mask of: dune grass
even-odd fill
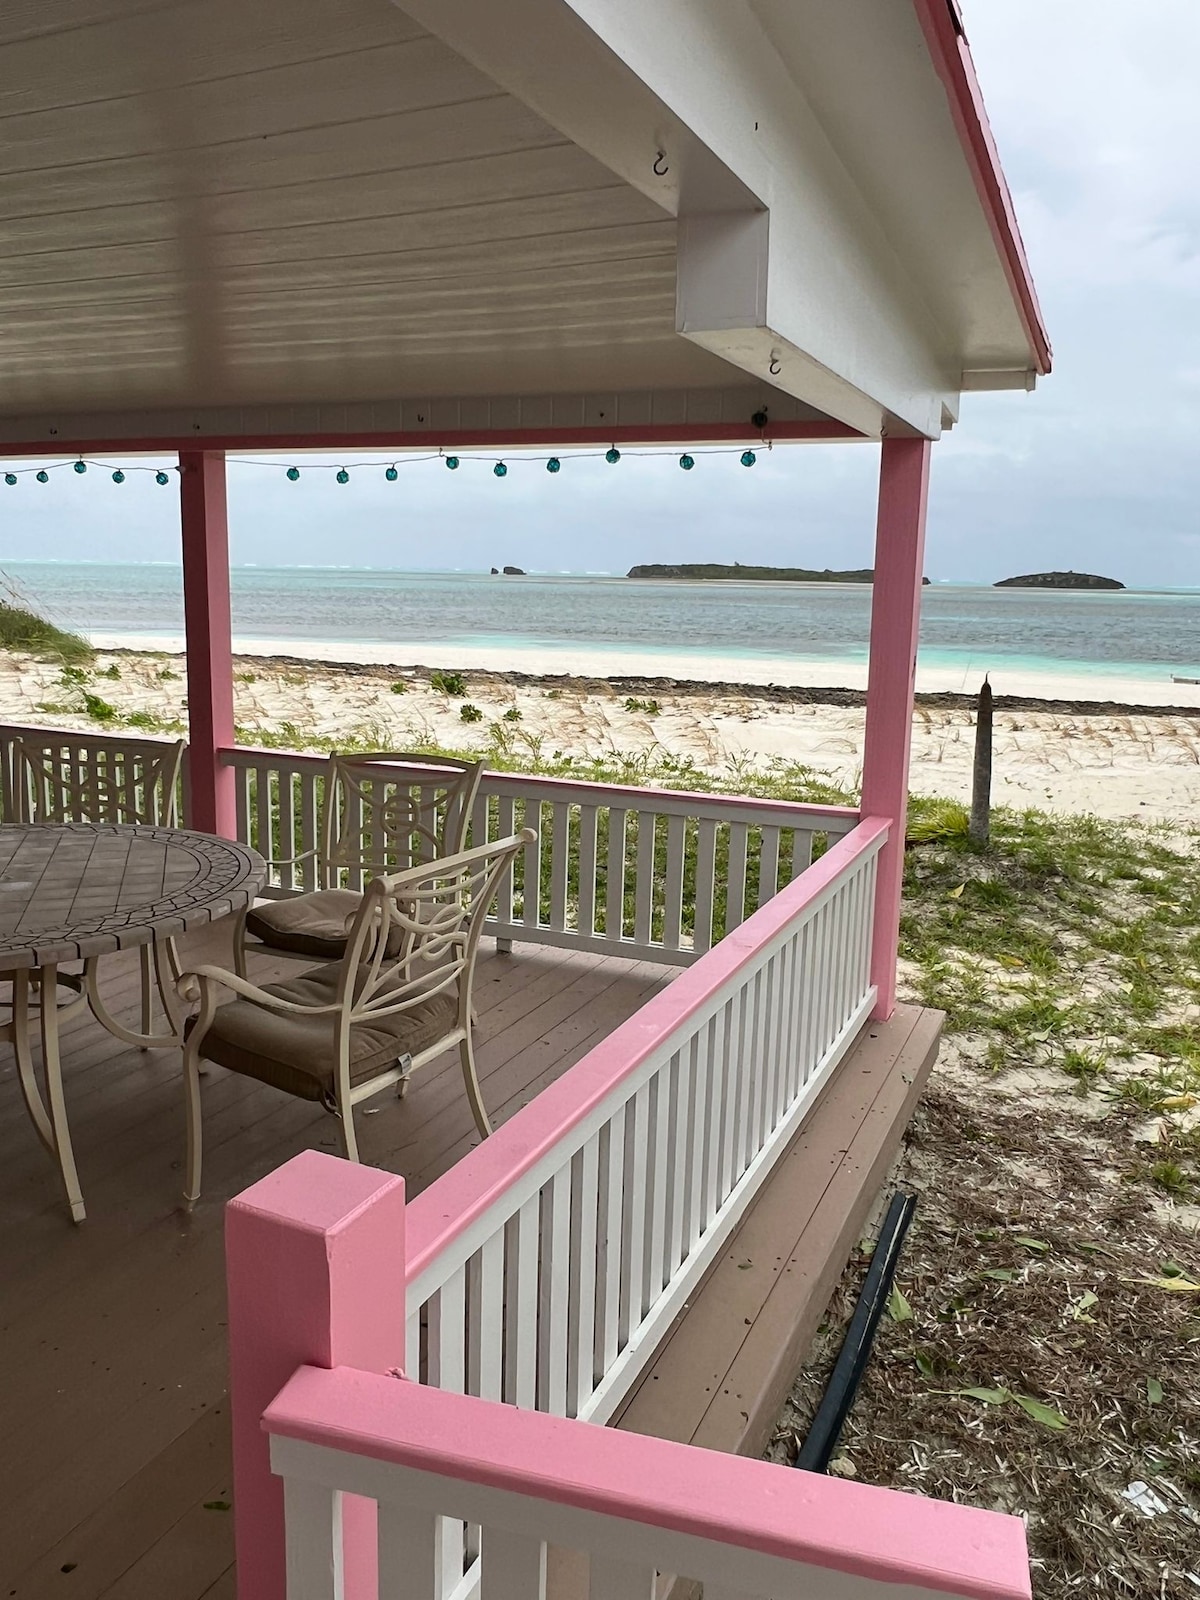
[[[0,648],[69,663],[88,662],[94,657],[92,647],[80,636],[58,627],[30,609],[0,600]]]

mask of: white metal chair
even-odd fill
[[[201,1060],[210,1061],[323,1106],[338,1117],[343,1152],[349,1160],[359,1160],[352,1110],[360,1102],[394,1086],[403,1095],[410,1075],[457,1044],[469,1104],[481,1136],[492,1132],[478,1080],[473,1048],[472,981],[481,928],[506,870],[534,833],[524,829],[520,834],[372,880],[359,900],[341,960],[261,988],[223,968],[205,965],[183,975],[179,993],[199,1009],[185,1024],[184,1069],[187,1117],[186,1205],[190,1209],[199,1197],[202,1165]],[[233,1000],[219,1004],[221,988],[233,991]]]
[[[93,743],[85,735],[49,734],[37,742],[19,735],[8,743],[8,774],[13,820],[40,825],[71,823],[116,823],[168,827],[178,826],[178,789],[186,743],[143,740]],[[87,959],[81,978],[61,973],[60,982],[88,997],[90,1005],[120,1039],[141,1046],[151,1037],[153,991],[157,986],[170,1029],[169,1037],[179,1036],[181,1018],[174,989],[180,970],[174,940],[167,940],[160,946],[142,945],[140,951],[141,1034],[125,1027],[107,1013],[99,992],[99,956]],[[15,1006],[11,1027],[17,1026]]]
[[[234,967],[244,977],[247,932],[273,954],[311,961],[337,961],[345,951],[348,926],[359,906],[363,884],[371,878],[462,851],[482,773],[482,762],[466,763],[449,757],[381,752],[349,757],[332,752],[325,781],[319,846],[270,863],[271,867],[292,867],[313,860],[319,888],[247,908],[234,930]]]

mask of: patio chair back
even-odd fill
[[[453,996],[457,1004],[456,1027],[469,1031],[471,1015],[471,979],[483,924],[505,874],[520,851],[537,836],[529,828],[516,835],[418,865],[401,873],[376,877],[367,886],[349,935],[339,988],[342,1028],[347,1035],[350,1027],[424,1007],[437,996]]]
[[[138,740],[102,744],[50,734],[41,742],[18,736],[11,741],[10,751],[15,821],[43,824],[71,823],[121,823],[173,827],[178,823],[178,781],[186,743]]]
[[[323,866],[327,888],[341,887],[344,876],[374,877],[398,873],[438,857],[458,855],[464,848],[472,809],[482,774],[482,762],[467,763],[447,757],[385,752],[349,757],[331,753],[324,804]]]

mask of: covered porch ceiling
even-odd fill
[[[1,20],[0,443],[33,447],[263,443],[506,433],[532,436],[760,434],[825,436],[937,431],[954,418],[961,388],[1026,386],[1046,364],[994,207],[990,209],[920,0],[859,0],[853,21],[825,0],[665,0],[654,7],[617,0],[411,0],[403,7],[384,0],[66,0],[52,8],[8,7]]]

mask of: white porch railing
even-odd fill
[[[888,825],[868,819],[410,1205],[408,1213],[408,1317],[406,1371],[430,1384],[558,1414],[602,1421],[612,1414],[662,1335],[725,1242],[873,1007],[869,968],[876,863]]]
[[[289,1600],[342,1600],[343,1594],[427,1600],[441,1591],[444,1556],[440,1530],[453,1520],[478,1527],[477,1581],[484,1600],[545,1600],[546,1594],[604,1600],[654,1600],[668,1574],[702,1585],[705,1600],[950,1600],[1029,1600],[1026,1538],[1020,1518],[818,1476],[666,1441],[510,1410],[343,1367],[333,1372],[308,1366],[298,1370],[266,1411],[273,1469],[283,1477]],[[370,1564],[343,1550],[343,1499],[349,1493],[372,1502],[378,1519]]]
[[[487,929],[500,939],[548,944],[681,965],[694,961],[809,867],[817,842],[830,843],[847,835],[859,819],[852,809],[645,789],[487,772],[470,823],[473,846],[530,827],[536,835],[501,886],[498,908]],[[326,764],[320,757],[239,748],[222,752],[236,774],[238,838],[275,863],[316,849]],[[277,867],[269,893],[300,893],[318,887],[316,861],[310,856],[296,864]]]

